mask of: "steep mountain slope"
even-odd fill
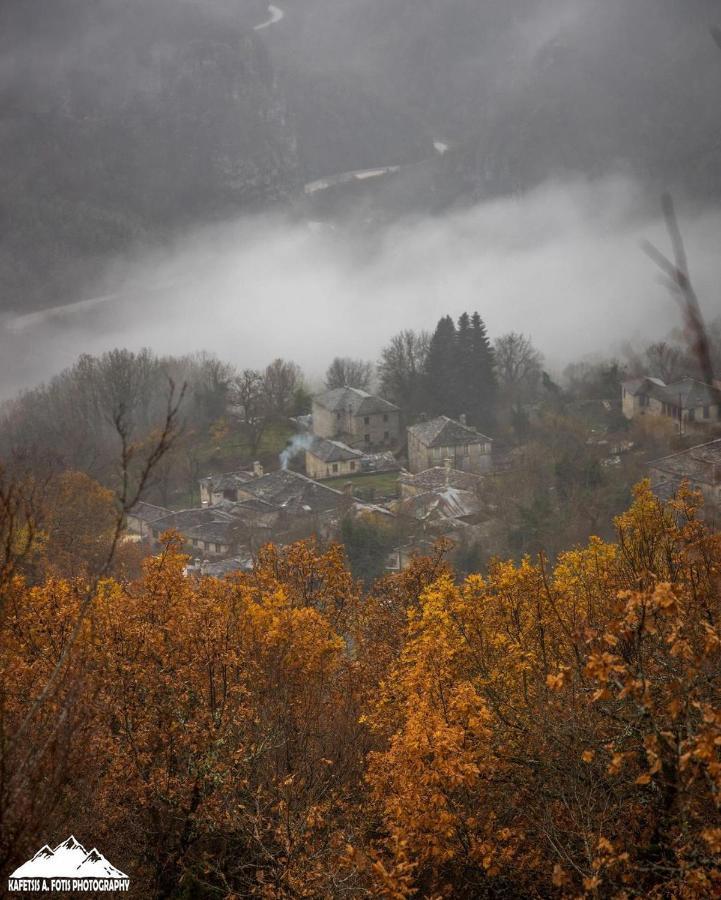
[[[105,289],[96,280],[108,259],[172,236],[179,229],[227,215],[282,204],[298,196],[302,183],[349,170],[412,163],[392,183],[342,190],[341,209],[427,210],[528,189],[549,178],[624,171],[656,193],[667,187],[706,199],[721,197],[721,146],[718,98],[721,94],[721,53],[710,38],[709,26],[721,18],[718,0],[279,0],[284,18],[260,32],[253,27],[268,18],[266,0],[4,0],[0,5],[0,160],[5,176],[0,185],[0,312],[63,304]],[[433,150],[434,140],[451,146],[442,159]]]
[[[297,183],[297,158],[294,135],[265,45],[250,27],[265,16],[265,4],[247,4],[238,12],[168,0],[81,1],[77,0],[8,0],[0,10],[0,50],[3,60],[0,132],[0,164],[7,175],[0,186],[0,273],[3,308],[52,305],[76,298],[78,286],[89,281],[104,258],[188,224],[282,199]]]
[[[709,26],[721,18],[718,0],[494,0],[285,0],[296,27],[285,32],[283,52],[299,70],[321,66],[354,79],[388,107],[403,110],[403,118],[450,143],[453,149],[443,162],[442,192],[448,201],[523,190],[547,178],[572,172],[593,175],[619,170],[633,174],[655,190],[664,187],[687,190],[704,197],[721,195],[721,149],[718,98],[721,94],[721,54],[710,37]]]

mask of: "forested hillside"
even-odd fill
[[[67,0],[28,3],[11,0],[0,8],[0,51],[4,57],[1,99],[0,162],[6,175],[0,187],[0,209],[5,225],[0,242],[0,275],[3,287],[0,308],[25,309],[79,300],[106,263],[125,252],[162,241],[188,225],[267,206],[287,196],[298,180],[295,138],[267,49],[250,27],[265,16],[264,4],[247,4],[232,16],[209,6],[165,0],[90,3]]]
[[[254,30],[267,16],[266,4],[257,0],[129,0],[120,4],[106,0],[6,0],[0,11],[0,48],[2,55],[0,162],[6,175],[0,187],[0,249],[1,309],[25,310],[70,302],[114,287],[97,281],[107,262],[131,250],[157,245],[188,226],[259,209],[292,207],[305,181],[360,168],[426,162],[407,171],[404,187],[372,198],[392,214],[433,209],[528,189],[549,178],[621,172],[635,177],[655,193],[668,187],[706,200],[719,196],[717,99],[721,92],[721,58],[708,30],[719,16],[714,0],[665,0],[558,2],[450,0],[285,0],[282,20],[268,29]],[[450,151],[438,158],[433,142],[448,144]]]

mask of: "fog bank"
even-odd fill
[[[479,309],[492,337],[512,329],[528,333],[554,367],[596,352],[611,352],[627,339],[647,343],[680,323],[675,305],[639,244],[648,238],[665,250],[667,241],[661,221],[629,180],[616,177],[593,182],[548,183],[527,195],[486,203],[447,215],[408,220],[375,228],[356,224],[343,227],[266,217],[246,219],[190,232],[172,246],[114,266],[105,283],[113,288],[97,301],[3,321],[0,330],[0,381],[3,397],[46,378],[73,362],[81,352],[98,353],[119,345],[176,354],[208,349],[241,368],[262,366],[278,355],[297,361],[311,377],[320,375],[335,354],[375,359],[386,340],[400,328],[432,328],[441,314]],[[717,289],[721,267],[719,210],[692,211],[679,209],[695,286],[709,316],[719,312]]]

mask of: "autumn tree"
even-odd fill
[[[118,513],[113,492],[103,487],[83,473],[67,471],[50,481],[46,494],[43,520],[44,540],[43,561],[51,573],[65,577],[96,572],[105,564],[115,532]]]
[[[544,560],[494,564],[486,579],[471,575],[461,586],[444,576],[422,593],[419,612],[409,614],[404,647],[369,718],[377,734],[388,734],[388,749],[371,755],[369,776],[384,834],[374,851],[353,859],[367,871],[379,894],[442,896],[713,896],[721,882],[721,814],[717,803],[719,702],[713,674],[720,664],[718,568],[721,540],[698,523],[694,499],[684,495],[667,508],[642,484],[631,509],[617,520],[618,538],[614,544],[593,539],[586,548],[562,555],[552,572]]]

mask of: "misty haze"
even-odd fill
[[[27,874],[60,874],[62,839],[98,876],[87,891],[117,891],[116,874],[136,897],[395,898],[703,898],[721,895],[721,10],[716,0],[171,0],[0,0],[0,706],[0,873],[10,892],[42,890]]]

